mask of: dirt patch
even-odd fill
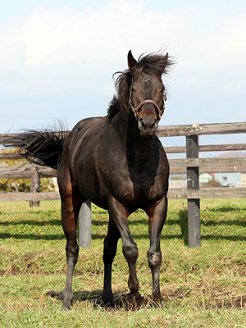
[[[22,274],[22,272],[18,267],[14,267],[14,266],[9,269],[5,270],[0,270],[0,276],[5,276],[12,275],[14,276]]]
[[[178,287],[170,289],[166,290],[168,289],[163,290],[162,293],[164,300],[167,301],[175,299],[181,299],[186,297],[190,294],[191,290],[187,285],[187,287],[181,286],[183,287]]]
[[[238,296],[234,296],[229,300],[222,300],[216,301],[216,304],[211,306],[212,305],[208,305],[208,308],[214,307],[219,308],[246,308],[246,295],[242,295]]]

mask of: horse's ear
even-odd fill
[[[139,67],[139,65],[135,58],[133,56],[131,50],[128,53],[128,66],[131,71],[133,71]]]
[[[162,65],[162,72],[160,73],[167,73],[167,69],[175,63],[174,61],[169,59],[169,56],[167,52],[165,56],[163,56]]]

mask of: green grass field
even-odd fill
[[[100,298],[103,279],[103,265],[102,256],[103,242],[107,229],[107,213],[93,206],[93,225],[91,247],[81,248],[74,279],[74,305],[71,311],[61,311],[62,301],[50,295],[62,292],[64,287],[66,266],[65,257],[65,240],[60,223],[60,205],[58,201],[42,202],[40,208],[29,208],[28,203],[0,203],[0,327],[157,327],[246,327],[246,200],[202,200],[201,220],[202,248],[194,249],[186,247],[186,230],[187,224],[186,201],[182,200],[169,202],[168,218],[163,230],[162,239],[163,263],[161,273],[161,289],[164,299],[163,305],[154,308],[149,297],[151,293],[151,277],[146,255],[149,244],[147,218],[142,211],[135,212],[129,219],[131,230],[139,248],[139,256],[137,267],[141,291],[145,301],[142,305],[130,304],[124,301],[127,293],[128,268],[121,251],[121,242],[119,245],[113,272],[113,288],[118,307],[113,309],[103,308]]]

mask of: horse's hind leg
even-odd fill
[[[72,187],[70,179],[64,181],[64,176],[62,181],[59,185],[61,197],[62,225],[65,236],[67,241],[66,246],[67,268],[66,283],[63,295],[63,309],[70,309],[72,304],[73,295],[72,290],[72,280],[73,276],[74,268],[78,260],[79,248],[77,241],[77,236],[76,232],[77,228],[77,219],[80,207],[83,201],[79,195],[76,189]]]
[[[112,218],[110,216],[108,227],[108,231],[107,235],[104,240],[104,251],[103,255],[104,267],[104,285],[103,289],[102,298],[106,306],[112,306],[113,304],[112,282],[112,265],[117,249],[117,243],[120,237],[120,235],[119,231]]]

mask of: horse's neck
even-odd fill
[[[149,157],[149,153],[150,149],[151,139],[143,138],[141,137],[138,129],[137,122],[132,112],[130,110],[127,118],[125,112],[120,111],[112,120],[112,124],[119,134],[126,148],[125,148],[127,159],[129,166],[134,167],[138,172],[145,171],[147,161]]]
[[[138,128],[137,123],[133,115],[130,115],[129,119],[128,120],[127,137],[126,142],[126,149],[127,157],[129,165],[133,167],[140,173],[145,171],[149,156],[151,140],[146,138],[141,137]]]

